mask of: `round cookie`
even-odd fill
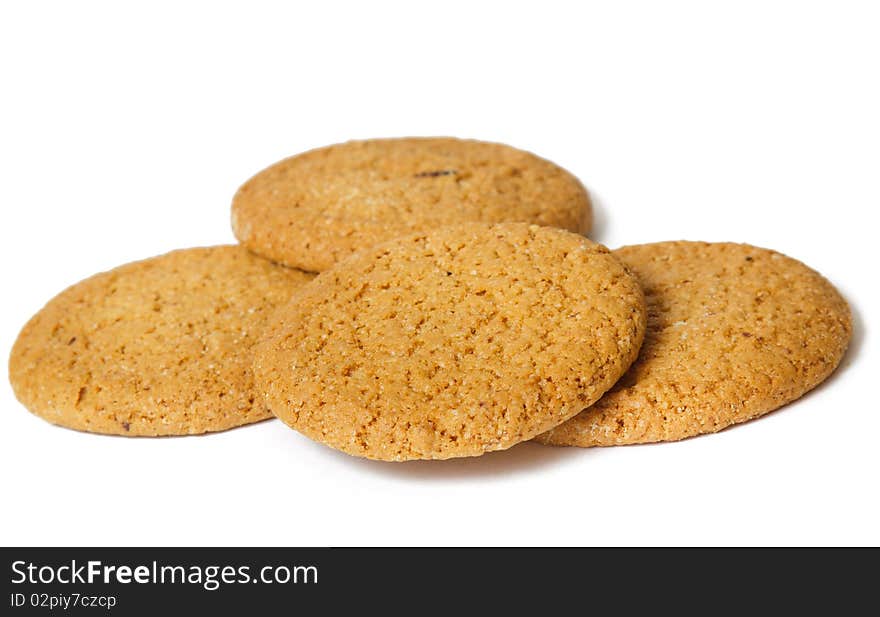
[[[247,181],[234,196],[232,207],[232,226],[237,239],[250,250],[277,262],[315,272],[323,271],[353,252],[404,235],[468,221],[495,222],[518,221],[558,227],[576,232],[587,232],[591,225],[591,207],[587,191],[573,175],[544,159],[506,145],[449,138],[404,138],[354,141],[317,149],[280,161]]]
[[[635,272],[645,292],[648,308],[648,331],[638,359],[624,377],[592,407],[538,438],[541,443],[589,447],[677,440],[718,430],[761,416],[801,396],[831,375],[843,356],[851,336],[851,316],[846,302],[826,279],[802,263],[777,252],[743,244],[687,242],[666,242],[618,248],[615,254]]]
[[[605,247],[563,230],[517,223],[477,224],[450,227],[397,239],[363,251],[320,275],[277,314],[255,353],[255,379],[272,412],[293,428],[318,441],[353,455],[382,460],[437,459],[477,455],[507,448],[559,424],[593,402],[619,378],[635,358],[645,332],[645,300],[635,279]]]
[[[10,381],[19,400],[32,412],[54,424],[97,433],[146,436],[194,434],[231,428],[272,417],[253,389],[252,348],[272,311],[313,275],[271,264],[236,245],[180,250],[101,273],[76,284],[56,296],[25,325],[12,350],[9,362]]]

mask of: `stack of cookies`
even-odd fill
[[[184,249],[100,273],[59,293],[23,327],[9,358],[10,379],[18,399],[34,413],[55,424],[84,431],[129,436],[187,435],[223,430],[276,416],[303,435],[353,455],[391,461],[477,456],[533,439],[544,444],[588,447],[679,440],[756,418],[800,397],[828,377],[842,359],[852,333],[848,304],[826,279],[802,263],[774,251],[743,244],[671,241],[609,249],[586,238],[592,223],[588,193],[573,175],[538,156],[503,145],[444,138],[360,140],[315,150],[279,162],[246,181],[232,201],[232,225],[240,245]]]

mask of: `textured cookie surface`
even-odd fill
[[[518,221],[558,227],[579,233],[590,230],[591,210],[588,195],[578,180],[563,169],[532,154],[500,144],[448,138],[400,138],[349,142],[310,151],[282,161],[257,174],[240,188],[232,203],[232,224],[236,237],[248,248],[277,262],[319,273],[351,253],[400,236],[467,221],[495,222]]]
[[[10,379],[17,397],[29,410],[53,423],[85,431],[126,435],[179,435],[221,430],[271,417],[260,397],[253,393],[252,348],[270,313],[313,276],[272,264],[236,245],[182,250],[116,268],[77,283],[54,298],[25,325],[13,348],[9,363]]]
[[[800,262],[776,252],[747,245],[725,243],[667,242],[624,247],[614,252],[636,273],[645,292],[648,309],[648,331],[638,359],[618,384],[589,409],[538,438],[539,442],[557,445],[599,446],[676,440],[721,429],[763,415],[799,397],[827,378],[840,362],[851,336],[850,312],[845,301],[826,279]]]
[[[634,277],[605,248],[570,232],[525,224],[465,224],[401,238],[361,252],[319,276],[278,313],[254,355],[257,388],[266,393],[269,408],[287,424],[310,437],[354,455],[383,460],[436,459],[479,455],[488,451],[504,449],[553,427],[592,403],[617,380],[635,358],[645,332],[645,301]]]

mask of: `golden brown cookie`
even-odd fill
[[[636,356],[645,330],[644,299],[635,279],[605,247],[563,230],[517,223],[494,225],[474,223],[403,237],[363,251],[318,276],[278,313],[255,353],[255,378],[272,412],[290,426],[312,438],[353,455],[391,461],[461,457],[505,449],[555,426],[593,402],[620,377]]]
[[[851,336],[851,316],[846,302],[826,279],[802,263],[776,252],[743,244],[687,242],[666,242],[618,248],[614,253],[635,272],[645,292],[648,308],[648,332],[638,359],[624,377],[592,407],[537,439],[551,445],[600,446],[677,440],[721,429],[760,416],[802,396],[829,376],[842,359]]]
[[[10,381],[19,400],[32,412],[53,423],[90,432],[125,435],[180,435],[222,430],[271,417],[262,400],[253,392],[252,347],[272,310],[289,299],[293,291],[311,279],[312,275],[272,264],[236,245],[180,250],[101,273],[76,284],[56,296],[24,326],[12,350],[9,365]]]
[[[467,221],[495,222],[516,221],[558,227],[577,232],[588,232],[591,224],[591,208],[587,192],[576,178],[559,167],[532,154],[505,145],[452,138],[407,138],[354,141],[313,150],[284,160],[255,175],[239,189],[232,203],[232,227],[239,241],[254,252],[280,263],[319,273],[355,251],[401,236]]]

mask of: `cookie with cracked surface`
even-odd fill
[[[574,176],[557,166],[530,153],[500,144],[450,138],[404,138],[354,141],[313,150],[276,163],[247,181],[238,191],[232,202],[232,226],[237,239],[249,249],[277,262],[318,273],[354,252],[392,238],[468,221],[495,223],[513,221],[558,227],[585,234],[591,227],[591,207],[587,192]]]
[[[17,397],[30,411],[55,424],[90,432],[136,436],[180,435],[222,430],[271,417],[260,397],[254,396],[251,349],[273,308],[285,301],[313,275],[276,265],[235,245],[180,250],[113,269],[79,282],[56,296],[25,325],[11,351],[8,374]]]
[[[400,238],[359,253],[320,275],[277,314],[255,353],[255,380],[271,411],[293,428],[318,441],[356,456],[393,461],[471,456],[508,448],[572,417],[613,385],[635,358],[645,332],[645,301],[634,276],[604,247],[564,230],[516,223],[461,225]]]
[[[602,446],[677,440],[719,430],[760,416],[795,400],[827,378],[841,361],[852,333],[848,304],[826,279],[802,263],[777,252],[743,244],[688,242],[684,241],[628,246],[614,252],[636,273],[645,292],[648,308],[648,332],[638,359],[624,377],[596,403],[571,420],[538,437],[538,441],[551,445]]]

